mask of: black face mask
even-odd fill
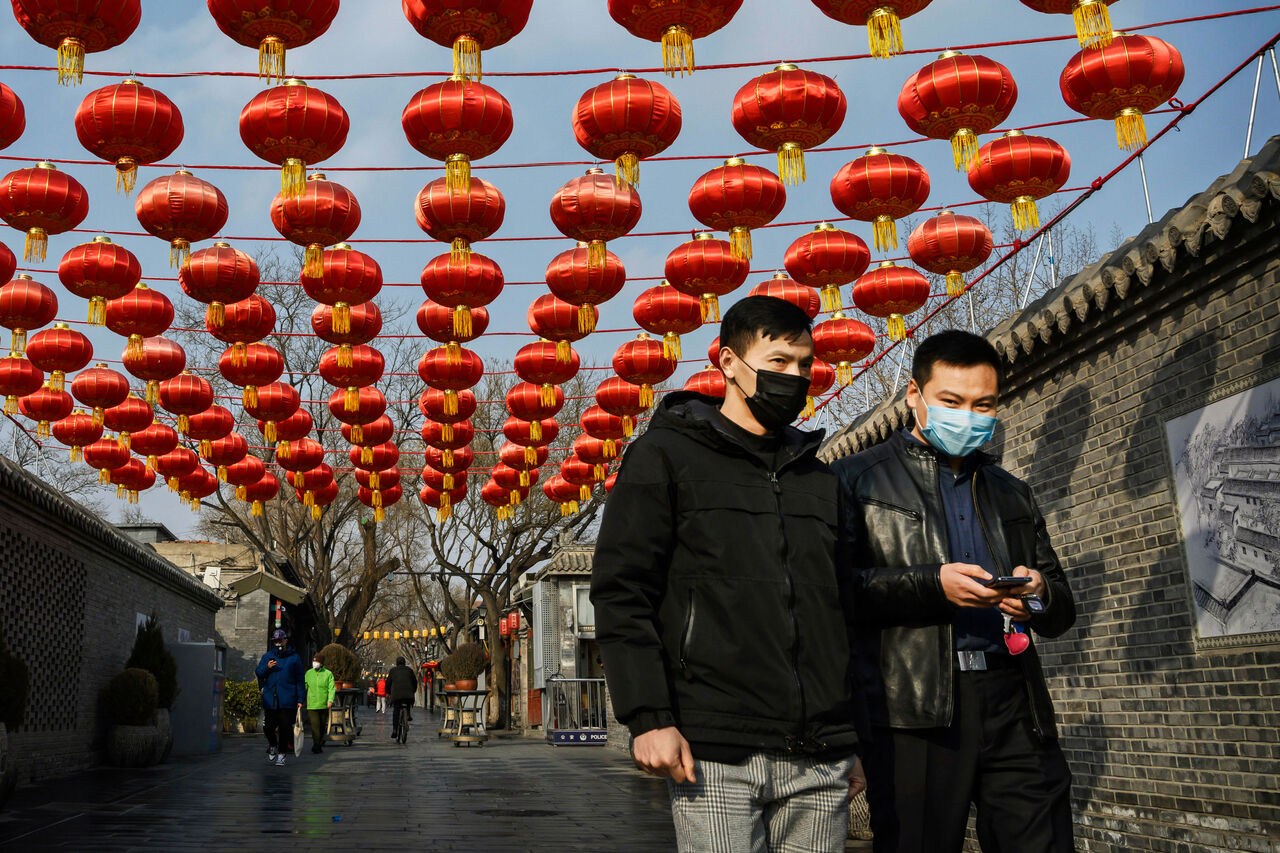
[[[779,430],[792,423],[805,407],[811,382],[806,377],[769,370],[756,370],[739,357],[740,362],[757,376],[755,393],[745,398],[746,405],[758,422],[769,431]]]

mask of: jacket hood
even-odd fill
[[[679,432],[716,449],[731,449],[742,452],[745,448],[735,436],[719,427],[713,415],[719,412],[720,399],[690,391],[681,390],[666,394],[657,406],[649,429],[669,429]],[[794,458],[816,452],[824,440],[825,430],[804,431],[788,425],[780,435],[784,445],[792,448]]]

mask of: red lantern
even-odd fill
[[[512,611],[508,616],[509,626],[510,624],[510,630],[514,633],[518,631],[520,626],[520,615],[519,611]]]
[[[129,383],[125,376],[99,362],[94,367],[81,371],[71,382],[71,392],[77,401],[93,410],[94,424],[101,425],[105,409],[119,405],[129,394]],[[41,382],[36,382],[33,388],[38,388]]]
[[[362,487],[358,489],[357,498],[363,504],[370,507],[374,510],[374,523],[380,523],[385,520],[385,508],[394,504],[402,498],[402,489],[398,484],[379,490],[372,490]]]
[[[394,468],[400,457],[399,447],[391,442],[387,442],[367,447],[353,447],[349,452],[350,461],[354,467],[372,472],[376,472]],[[377,482],[371,481],[370,488],[378,489],[384,487]]]
[[[130,448],[130,434],[146,429],[154,421],[154,414],[151,405],[131,394],[119,404],[104,411],[103,422],[105,428],[118,433],[118,440],[122,447]]]
[[[183,447],[177,447],[166,453],[158,455],[155,461],[150,463],[152,468],[160,476],[166,478],[169,489],[175,492],[180,491],[179,484],[179,479],[190,474],[199,468],[199,457],[194,451]]]
[[[177,106],[163,94],[131,78],[102,88],[91,93],[82,101],[75,114],[76,133],[83,147],[95,156],[115,164],[117,173],[117,189],[132,194],[139,165],[154,163],[171,155],[182,141],[184,133],[182,118]]]
[[[620,292],[626,281],[626,272],[622,262],[615,254],[606,250],[603,261],[597,264],[591,262],[589,244],[580,242],[577,248],[561,252],[549,263],[545,273],[545,281],[555,298],[578,308],[578,330],[584,335],[594,331],[598,311],[595,306],[609,300]]]
[[[562,300],[550,293],[536,298],[527,311],[527,319],[530,329],[539,337],[557,342],[557,356],[561,361],[570,362],[573,353],[571,343],[586,337],[589,331],[584,331],[580,308]],[[598,317],[598,309],[589,304],[582,307],[590,309],[591,314],[589,326],[593,330]]]
[[[718,368],[708,368],[690,376],[683,387],[683,390],[690,391],[718,399],[724,399],[726,392],[726,382],[723,375]]]
[[[746,259],[735,256],[729,242],[717,239],[710,232],[700,232],[692,240],[680,245],[667,256],[664,271],[667,283],[677,290],[700,301],[702,323],[711,318],[718,322],[720,318],[719,297],[727,295],[744,283],[749,273],[750,264]]]
[[[508,618],[504,614],[499,621],[499,632],[501,637],[506,638],[510,636],[510,628]]]
[[[821,310],[821,298],[817,289],[795,282],[783,273],[776,273],[772,278],[759,284],[749,292],[749,296],[768,296],[785,300],[795,305],[805,312],[813,320]],[[719,363],[718,355],[712,362],[717,367]]]
[[[342,424],[341,431],[344,439],[360,448],[360,458],[366,462],[371,461],[373,455],[371,447],[392,441],[397,433],[394,424],[386,414],[369,423],[360,425]]]
[[[634,419],[649,408],[642,401],[642,393],[640,387],[615,376],[605,380],[598,388],[595,395],[598,405],[608,413],[622,418],[624,435],[629,438],[634,432]]]
[[[993,237],[988,227],[979,219],[943,210],[937,217],[922,222],[913,232],[908,241],[908,251],[913,261],[922,268],[932,273],[945,276],[948,296],[961,295],[965,289],[964,275],[985,263],[993,250]]]
[[[632,384],[640,386],[641,394],[640,402],[647,407],[652,406],[654,401],[653,386],[669,379],[678,367],[678,362],[669,355],[667,348],[662,342],[654,340],[642,333],[634,340],[622,344],[615,353],[612,360],[613,369],[621,378]]]
[[[287,453],[281,453],[283,446],[276,449],[276,461],[279,466],[287,471],[296,473],[311,470],[322,464],[324,457],[324,447],[314,440],[305,437],[291,441]],[[294,478],[290,478],[291,484]]]
[[[821,289],[822,309],[831,312],[840,310],[843,302],[838,288],[853,281],[865,272],[870,262],[870,253],[864,241],[855,235],[823,222],[812,231],[795,240],[787,249],[784,264],[788,274],[800,284]]]
[[[604,455],[608,458],[616,458],[618,446],[626,435],[622,418],[606,411],[598,405],[594,405],[586,409],[582,416],[581,421],[584,433],[604,442]]]
[[[88,321],[91,326],[104,324],[106,302],[130,294],[140,281],[141,269],[138,259],[124,247],[114,244],[105,236],[97,236],[90,242],[73,247],[61,259],[58,269],[59,280],[72,294],[89,300]]]
[[[25,130],[25,109],[22,101],[12,89],[0,82],[0,149],[6,148],[19,139]]]
[[[1174,97],[1183,81],[1185,72],[1181,55],[1173,46],[1155,37],[1125,34],[1115,36],[1111,43],[1103,48],[1082,50],[1069,61],[1060,78],[1060,88],[1066,104],[1079,113],[1100,120],[1115,120],[1119,148],[1132,151],[1147,145],[1144,113],[1151,111]]]
[[[777,217],[786,204],[786,190],[781,180],[767,169],[746,163],[742,158],[733,157],[726,160],[724,165],[711,170],[696,181],[689,195],[689,208],[694,217],[707,227],[716,230],[729,231],[733,256],[746,259],[752,258],[751,229],[763,227]]]
[[[526,458],[536,458],[535,448],[553,443],[559,435],[559,424],[553,419],[546,419],[539,422],[535,421],[527,421],[512,417],[506,420],[503,425],[503,434],[507,441],[529,448]]]
[[[367,470],[363,468],[357,468],[354,472],[358,484],[363,488],[376,491],[400,486],[401,480],[401,473],[397,467],[393,466],[379,470],[375,469]],[[359,453],[353,450],[351,454],[353,465],[358,457]]]
[[[530,383],[521,383],[514,384],[505,397],[505,405],[510,414],[518,419],[531,422],[531,434],[535,439],[540,431],[540,424],[545,420],[553,418],[564,406],[564,395],[561,389],[553,386],[553,394],[549,401],[543,396],[539,387]]]
[[[480,496],[484,501],[495,508],[497,520],[505,520],[511,517],[512,493],[506,487],[491,479],[482,486]]]
[[[156,475],[139,460],[131,459],[121,467],[110,472],[110,482],[117,486],[117,499],[126,496],[129,503],[137,503],[139,492],[150,488],[155,484]]]
[[[349,238],[359,226],[361,219],[361,209],[353,193],[341,184],[329,181],[323,173],[315,173],[307,178],[301,192],[295,196],[277,195],[273,201],[270,213],[273,225],[282,236],[294,243],[305,247],[303,276],[317,277],[323,274],[323,247],[341,243]]]
[[[244,357],[246,344],[260,341],[273,331],[277,314],[270,302],[255,292],[244,300],[224,305],[222,324],[211,323],[212,317],[206,314],[206,327],[212,336],[225,343],[232,344],[232,360],[239,363]]]
[[[301,196],[305,188],[305,173],[307,166],[331,157],[343,147],[349,130],[349,117],[335,98],[295,78],[290,78],[281,85],[263,91],[253,98],[242,110],[239,123],[242,141],[256,155],[265,161],[281,165],[281,194],[286,198]]]
[[[270,345],[259,343],[247,344],[241,357],[236,359],[234,348],[227,348],[220,357],[218,365],[221,375],[229,382],[244,389],[242,399],[246,408],[258,405],[259,387],[278,381],[283,373],[284,365],[283,357],[280,352]]]
[[[750,144],[758,148],[777,152],[780,178],[784,184],[798,184],[806,180],[803,150],[821,145],[837,132],[843,123],[847,108],[846,98],[832,79],[819,73],[802,70],[793,64],[783,63],[746,84],[736,93],[731,114],[735,130]]]
[[[228,466],[238,463],[245,458],[248,452],[247,440],[239,432],[231,432],[222,438],[210,441],[207,449],[201,451],[201,455],[210,464],[216,466],[216,474],[219,482],[226,482]]]
[[[445,392],[445,413],[457,413],[456,397],[457,392],[470,388],[477,384],[484,375],[484,363],[472,350],[461,348],[455,359],[444,346],[427,351],[419,361],[418,372],[423,381],[431,387]]]
[[[579,511],[578,499],[580,490],[578,486],[569,483],[558,473],[547,480],[543,485],[544,495],[552,502],[559,504],[563,518],[575,514]]]
[[[514,360],[514,371],[525,382],[540,386],[541,397],[544,404],[549,404],[554,400],[555,387],[571,380],[579,372],[580,360],[576,352],[571,352],[570,362],[561,361],[558,356],[556,344],[546,341],[539,341],[523,346],[517,353]]]
[[[346,424],[361,425],[378,420],[386,410],[386,400],[381,391],[371,387],[363,387],[358,389],[357,407],[352,410],[347,408],[345,391],[338,391],[331,394],[328,400],[328,407],[334,418]]]
[[[99,471],[99,483],[106,485],[111,482],[111,471],[127,464],[130,458],[129,451],[114,438],[110,436],[105,436],[81,448],[83,457],[86,464]]]
[[[285,458],[289,456],[292,443],[307,437],[313,426],[313,420],[306,408],[300,408],[290,416],[282,420],[275,422],[275,433],[278,443],[276,449],[278,458]],[[271,426],[265,421],[258,421],[258,430],[265,436]]]
[[[848,385],[852,380],[853,364],[864,359],[874,350],[876,337],[870,327],[860,321],[845,317],[838,310],[832,318],[817,324],[813,329],[814,351],[817,358],[835,365],[836,376],[842,387]],[[811,396],[813,380],[811,375]]]
[[[83,80],[84,54],[103,51],[121,44],[136,30],[141,16],[140,0],[97,0],[88,4],[77,0],[13,0],[13,11],[18,22],[37,43],[57,49],[58,67],[59,85],[78,84]]]
[[[910,268],[896,266],[892,261],[885,261],[878,268],[860,277],[853,287],[852,298],[857,308],[868,315],[887,319],[887,331],[893,341],[902,341],[906,334],[904,315],[914,312],[924,306],[929,298],[930,288],[928,280],[919,272]],[[820,355],[830,362],[837,360]]]
[[[483,335],[489,324],[489,314],[486,308],[464,308],[470,319],[464,320],[463,325],[471,330],[467,335],[455,333],[453,327],[454,309],[439,304],[430,300],[425,300],[420,307],[416,320],[419,328],[427,337],[439,343],[449,345],[455,356],[460,343],[466,343]]]
[[[827,16],[843,23],[867,27],[871,55],[880,58],[888,58],[903,52],[903,42],[901,28],[901,19],[916,14],[930,4],[933,0],[813,0],[815,6]]]
[[[802,413],[802,418],[808,418],[814,416],[816,409],[816,398],[827,392],[834,385],[836,378],[836,370],[828,363],[820,359],[815,359],[812,365],[810,386],[805,407]]]
[[[205,319],[215,329],[223,324],[226,304],[241,302],[254,294],[260,282],[260,271],[252,257],[220,240],[209,248],[199,250],[191,254],[189,260],[179,271],[178,280],[184,292],[194,300],[210,305]]]
[[[992,130],[1007,119],[1017,100],[1017,87],[1009,68],[984,56],[964,54],[950,49],[907,79],[898,98],[898,111],[912,130],[932,139],[950,139],[956,168],[963,172],[973,164],[978,152],[978,135]]]
[[[219,29],[238,43],[258,50],[259,76],[280,80],[284,78],[286,65],[286,49],[299,47],[309,43],[327,31],[339,10],[339,0],[208,0],[209,10]]]
[[[445,185],[449,193],[466,193],[471,182],[471,162],[497,152],[510,136],[514,127],[510,102],[492,87],[457,76],[427,87],[414,95],[402,113],[402,127],[410,145],[423,154],[446,163]]]
[[[218,490],[218,482],[216,478],[202,467],[197,467],[189,474],[178,478],[178,488],[180,499],[188,503],[193,512],[198,512],[201,507],[201,501],[210,496]]]
[[[343,243],[339,243],[331,249],[324,251],[319,276],[303,274],[301,280],[304,289],[310,297],[326,306],[332,306],[332,321],[329,325],[335,333],[345,334],[351,331],[351,306],[370,302],[380,291],[383,284],[382,270],[374,258]]]
[[[474,394],[469,390],[457,390],[455,398],[450,398],[447,392],[433,388],[426,388],[419,397],[419,409],[426,418],[447,425],[457,423],[468,419],[476,412],[477,402]],[[456,411],[448,412],[444,410],[455,406],[449,399],[456,399]]]
[[[338,306],[318,305],[312,312],[311,323],[313,331],[317,337],[331,344],[338,345],[348,354],[351,346],[367,342],[376,337],[381,332],[382,326],[381,312],[372,301],[349,306],[347,328],[343,330],[337,328]],[[344,356],[340,352],[340,364],[350,359],[349,354]]]
[[[651,0],[608,0],[609,15],[633,35],[643,39],[662,43],[663,67],[669,76],[691,74],[695,71],[694,39],[706,37],[724,27],[733,17],[742,5],[742,0],[672,0],[668,2],[655,2]]]
[[[188,420],[187,437],[199,442],[199,450],[202,455],[207,455],[212,442],[225,437],[231,433],[235,426],[235,420],[230,411],[219,405],[215,404],[202,411],[190,416]]]
[[[264,465],[264,475],[255,483],[247,484],[244,488],[244,494],[241,500],[251,501],[251,515],[256,516],[262,516],[264,511],[263,504],[277,497],[280,487],[280,483],[277,477],[270,473],[266,473]]]
[[[270,444],[279,440],[278,425],[299,410],[301,404],[299,391],[287,383],[275,381],[258,386],[255,401],[244,403],[244,409],[247,414],[262,422],[264,437]]]
[[[523,446],[509,442],[502,446],[499,452],[499,458],[502,464],[523,474],[538,468],[545,464],[549,455],[549,449],[545,445],[535,446]],[[520,485],[528,488],[534,482],[533,478],[521,476]]]
[[[37,422],[36,434],[39,439],[51,436],[50,427],[51,422],[60,421],[70,415],[75,403],[67,392],[53,389],[47,384],[28,395],[18,399],[18,410],[26,417]]]
[[[103,430],[101,423],[83,412],[75,411],[70,415],[52,424],[50,430],[55,439],[70,448],[70,461],[79,461],[82,456],[82,448],[95,442],[102,436]]]
[[[421,274],[420,283],[427,296],[438,304],[454,306],[453,325],[454,331],[461,336],[471,336],[472,331],[467,325],[471,318],[470,309],[486,306],[500,295],[505,281],[502,271],[496,262],[477,252],[470,252],[464,260],[456,261],[449,255],[440,255],[428,262]]]
[[[482,78],[481,49],[491,49],[506,43],[522,31],[528,20],[533,0],[402,0],[402,10],[407,20],[420,35],[453,51],[453,74],[468,80]]]
[[[150,425],[132,434],[130,438],[130,447],[133,452],[146,457],[148,467],[155,469],[159,457],[172,451],[178,446],[179,439],[176,431],[168,425],[153,421]]]
[[[451,450],[445,450],[432,446],[428,446],[425,453],[426,466],[422,472],[423,480],[439,478],[439,483],[427,483],[441,491],[449,491],[455,488],[457,481],[465,482],[465,474],[474,462],[474,452],[466,446]],[[449,453],[449,460],[444,458]]]
[[[471,244],[489,237],[501,227],[505,213],[505,202],[501,193],[491,184],[478,178],[471,177],[468,186],[455,190],[447,186],[445,177],[438,179],[426,185],[416,198],[415,215],[418,226],[433,239],[451,244],[451,264],[464,264],[471,256]]]
[[[639,221],[642,211],[641,199],[633,187],[605,174],[601,169],[592,167],[583,177],[568,181],[553,197],[550,207],[551,218],[557,229],[568,238],[588,243],[588,267],[595,268],[604,265],[607,257],[606,242],[623,236],[631,231]]]
[[[596,467],[575,456],[571,455],[561,462],[560,475],[565,481],[579,488],[579,501],[590,501],[593,485],[604,480],[604,476],[597,476]]]
[[[8,247],[0,242],[0,282],[6,282],[11,281],[16,270],[17,263],[16,258]]]
[[[929,175],[915,160],[903,155],[889,153],[882,148],[873,147],[863,156],[852,161],[841,168],[830,183],[832,202],[842,213],[855,219],[873,222],[876,249],[881,252],[899,246],[895,220],[912,214],[922,206],[928,197],[930,189]]]
[[[708,361],[710,365],[719,369],[720,353],[722,347],[719,336],[716,336],[709,345],[708,350]]]
[[[36,166],[13,171],[0,180],[0,218],[13,228],[26,232],[24,259],[45,261],[48,236],[65,232],[78,227],[88,213],[88,194],[80,183],[47,161],[40,161]]]
[[[58,301],[53,290],[33,280],[25,273],[0,287],[0,326],[11,330],[11,355],[22,355],[25,351],[28,331],[40,328],[52,322],[57,315]]]
[[[492,480],[508,492],[511,506],[517,506],[528,496],[531,486],[537,483],[538,471],[534,470],[524,470],[518,471],[500,463],[494,466],[491,475]]]
[[[1081,46],[1085,48],[1096,48],[1110,45],[1114,37],[1108,6],[1118,0],[1020,0],[1025,5],[1041,13],[1069,14],[1073,16],[1078,39]]]
[[[637,298],[633,307],[633,317],[645,331],[662,336],[663,352],[669,360],[678,361],[683,355],[679,335],[689,333],[699,328],[703,321],[702,304],[698,299],[681,292],[665,283],[643,291]]]
[[[214,185],[193,176],[188,170],[179,169],[173,175],[157,178],[145,185],[138,195],[135,205],[135,213],[142,228],[149,233],[170,243],[170,266],[184,266],[190,254],[190,244],[211,238],[223,229],[228,217],[228,206],[225,196]]]
[[[177,416],[177,431],[185,436],[189,428],[189,416],[202,412],[213,404],[213,392],[210,382],[183,369],[176,377],[159,383],[158,399],[161,406],[171,413]],[[96,405],[83,400],[86,405]],[[73,382],[73,395],[75,392],[75,382]],[[127,395],[127,381],[125,385]]]
[[[105,309],[105,325],[112,332],[128,338],[125,351],[126,356],[141,357],[143,339],[158,336],[168,330],[174,319],[174,309],[170,300],[161,293],[139,283],[130,294],[108,302]]]
[[[594,477],[597,482],[603,481],[607,475],[607,469],[612,457],[606,453],[606,442],[584,434],[577,437],[573,444],[573,454],[582,461],[594,467]]]
[[[623,72],[613,80],[590,89],[580,97],[575,107],[572,120],[575,138],[578,144],[599,160],[614,160],[616,177],[622,184],[630,186],[639,183],[639,160],[660,154],[674,142],[681,130],[682,118],[680,105],[667,89],[659,84]]]
[[[235,487],[235,492],[237,499],[244,500],[248,498],[248,487],[261,481],[266,475],[266,467],[264,462],[256,456],[248,455],[226,466],[224,477],[225,482]]]
[[[427,506],[437,509],[437,523],[443,523],[451,517],[452,506],[466,499],[467,489],[464,482],[462,485],[450,491],[441,492],[425,485],[419,492],[419,499]]]
[[[358,387],[373,385],[382,378],[385,368],[385,361],[380,351],[365,345],[359,345],[351,348],[349,365],[338,364],[340,349],[336,347],[326,351],[320,360],[318,370],[327,383],[336,387],[345,389],[347,410],[353,411],[358,402]]]
[[[1065,185],[1070,175],[1071,160],[1069,154],[1061,145],[1046,137],[1027,135],[1015,130],[981,147],[977,163],[969,170],[968,178],[971,188],[988,201],[1010,203],[1015,227],[1019,231],[1039,229],[1040,223],[1036,201],[1055,193]]]
[[[467,447],[474,438],[475,432],[474,427],[470,419],[450,424],[444,424],[433,421],[427,421],[420,429],[420,435],[426,444],[444,451],[442,458],[445,465],[452,464],[453,457],[450,453]]]
[[[27,357],[35,365],[49,375],[49,387],[57,391],[62,391],[64,376],[83,368],[93,356],[93,346],[83,334],[74,331],[66,323],[55,323],[53,328],[35,333],[27,343]]]

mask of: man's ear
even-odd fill
[[[727,379],[732,378],[730,372],[732,368],[736,363],[737,357],[735,353],[726,346],[722,346],[719,351],[718,356],[718,367]]]

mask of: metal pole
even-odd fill
[[[1046,258],[1047,272],[1049,279],[1047,290],[1053,290],[1057,284],[1054,234],[1051,228],[1046,234],[1048,241],[1048,254]]]
[[[1270,52],[1273,68],[1275,75],[1278,95],[1280,93],[1280,64],[1277,63],[1276,51],[1276,47],[1273,46]]]
[[[1019,306],[1020,310],[1026,307],[1033,281],[1038,268],[1039,263],[1045,239],[1043,234],[1040,239],[1032,269],[1028,277],[1025,290]]]
[[[1142,185],[1149,224],[1153,223],[1153,216],[1144,159],[1143,155],[1139,154],[1137,159],[1139,164]]]
[[[1256,110],[1262,69],[1264,61],[1264,56],[1259,54],[1254,84],[1244,154],[1244,158],[1248,158],[1250,153],[1252,136],[1256,114]]]
[[[893,389],[891,393],[891,397],[896,395],[904,362],[905,346],[900,348],[901,351],[897,360],[897,370],[895,371],[895,375]]]
[[[969,319],[970,332],[976,334],[976,322],[973,303],[972,289],[968,289],[965,294],[967,299]]]

